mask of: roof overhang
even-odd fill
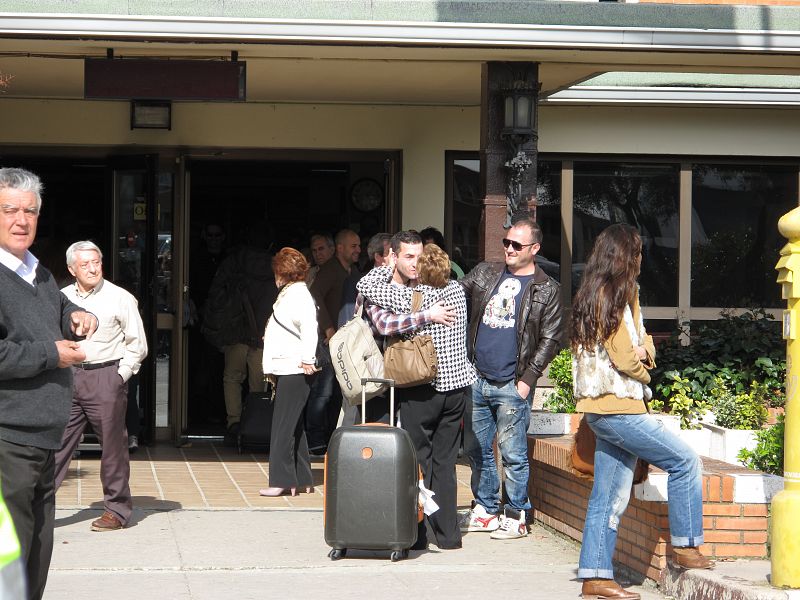
[[[0,37],[206,42],[384,45],[459,47],[643,50],[682,52],[735,52],[769,54],[800,54],[800,31],[778,30],[706,29],[639,27],[518,24],[331,20],[183,17],[38,13],[0,13]]]
[[[711,88],[707,89],[692,87],[633,87],[615,86],[611,87],[591,86],[575,86],[566,90],[561,91],[541,100],[541,104],[632,104],[702,106],[742,106],[795,107],[800,106],[800,90],[754,88]]]

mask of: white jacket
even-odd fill
[[[618,398],[646,401],[650,399],[652,394],[647,384],[650,380],[644,366],[640,365],[637,358],[633,361],[638,367],[636,375],[614,362],[610,356],[605,344],[597,344],[591,351],[579,346],[577,354],[573,356],[573,391],[576,399],[595,398],[611,395]],[[639,310],[635,318],[630,306],[625,306],[620,330],[626,331],[630,338],[628,346],[653,346],[646,333],[641,314]],[[654,355],[654,351],[648,351],[649,356]]]
[[[284,375],[302,373],[301,363],[314,364],[318,335],[317,313],[315,303],[305,283],[297,282],[283,286],[273,307],[273,314],[268,321],[265,330],[262,366],[264,374]],[[288,328],[297,333],[300,337],[294,335],[279,324],[276,319]]]

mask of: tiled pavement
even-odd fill
[[[131,457],[131,472],[130,485],[136,508],[148,510],[171,510],[183,508],[195,508],[321,509],[323,505],[323,459],[315,459],[312,463],[315,486],[315,493],[271,498],[260,497],[257,490],[268,486],[269,459],[264,453],[250,453],[238,454],[236,450],[217,443],[207,442],[195,443],[180,448],[164,443],[142,448]],[[80,456],[72,460],[67,477],[57,493],[57,508],[101,508],[103,495],[100,480],[100,452],[83,451]],[[459,507],[469,507],[472,496],[469,487],[470,469],[464,459],[457,467]]]

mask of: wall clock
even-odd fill
[[[353,185],[351,191],[351,200],[353,204],[359,211],[366,212],[370,212],[378,208],[382,204],[384,197],[384,192],[380,183],[374,179],[368,178],[363,178],[356,181]]]

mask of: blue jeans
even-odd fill
[[[702,501],[702,464],[696,453],[684,442],[668,430],[649,414],[623,415],[604,415],[587,413],[584,417],[596,436],[596,449],[594,457],[595,476],[586,516],[577,578],[594,578],[613,579],[612,559],[615,547],[619,522],[628,504],[636,459],[640,457],[668,473],[668,508],[672,547],[700,546],[703,542]]]
[[[522,398],[517,392],[514,381],[503,383],[494,383],[480,377],[472,384],[472,402],[467,404],[467,426],[465,430],[465,449],[469,457],[472,469],[471,487],[475,501],[492,514],[499,512],[501,503],[500,484],[493,448],[493,441],[496,434],[505,474],[505,489],[509,508],[528,511],[531,507],[527,491],[529,472],[527,433],[530,420],[531,407],[529,398]]]

